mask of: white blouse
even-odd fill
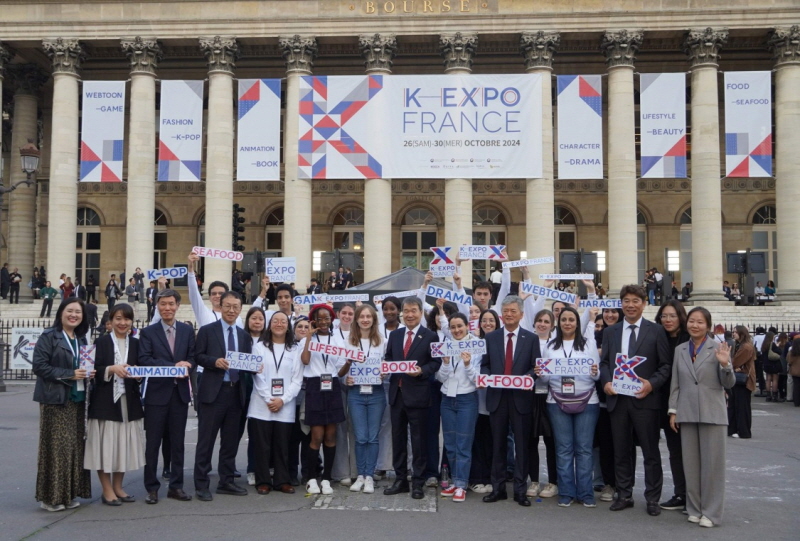
[[[341,357],[315,352],[310,352],[310,360],[308,364],[304,366],[304,371],[303,376],[307,378],[319,377],[323,374],[330,374],[334,377],[337,377],[339,371],[344,365],[347,360]],[[311,341],[342,347],[347,347],[347,344],[341,341],[335,330],[335,334],[323,336],[317,334],[311,337]],[[303,339],[298,346],[299,351],[298,356],[298,360],[304,350],[307,339]]]
[[[455,396],[459,394],[467,394],[477,391],[476,383],[477,377],[480,373],[480,356],[473,355],[468,367],[464,366],[464,361],[460,357],[451,357],[449,363],[442,363],[439,369],[436,373],[436,379],[442,383],[441,392],[446,396]],[[462,340],[472,340],[476,339],[474,336],[468,335]]]
[[[272,352],[264,343],[260,342],[253,346],[252,353],[263,357],[263,372],[253,374],[254,384],[248,411],[248,417],[266,421],[274,421],[290,423],[295,422],[296,399],[302,387],[304,365],[300,359],[300,349],[296,346],[286,349],[284,344],[273,344]],[[284,403],[283,407],[277,412],[271,412],[266,405],[273,398],[272,391],[272,381],[275,377],[283,380],[283,396],[275,397],[282,399]]]

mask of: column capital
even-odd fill
[[[140,35],[133,38],[123,38],[120,42],[121,47],[128,57],[130,61],[130,70],[131,74],[140,74],[155,75],[158,64],[163,57],[162,49],[160,43],[154,38],[142,38]]]
[[[684,51],[689,57],[692,67],[697,67],[705,65],[716,67],[720,56],[720,50],[727,41],[729,32],[727,28],[713,28],[709,27],[704,29],[692,29],[687,32],[684,44]]]
[[[553,57],[560,46],[561,38],[560,32],[548,31],[538,31],[536,32],[523,32],[520,39],[520,52],[525,60],[526,70],[541,68],[552,70]]]
[[[2,80],[4,68],[6,67],[14,55],[11,49],[6,45],[0,42],[0,80]]]
[[[207,59],[209,73],[218,72],[224,72],[232,75],[235,69],[235,63],[239,56],[239,46],[235,37],[227,37],[216,36],[212,37],[203,37],[199,38],[200,49],[201,48]]]
[[[638,51],[643,41],[643,30],[636,30],[622,29],[620,30],[606,31],[601,41],[601,49],[606,58],[607,68],[611,68],[620,66],[633,67],[635,59],[635,55]]]
[[[53,74],[62,73],[77,76],[82,62],[87,57],[80,41],[74,38],[53,38],[53,39],[43,39],[43,48],[52,61]]]
[[[362,56],[365,61],[365,68],[368,73],[378,72],[391,73],[393,62],[397,49],[396,35],[392,33],[376,33],[372,35],[368,34],[363,34],[359,36],[359,45]]]
[[[458,32],[441,34],[439,42],[441,54],[444,59],[445,73],[452,70],[464,70],[471,71],[474,56],[478,41],[478,35],[474,32]]]
[[[292,36],[283,36],[279,37],[279,46],[282,50],[282,54],[285,61],[287,74],[292,73],[311,74],[313,69],[314,61],[317,55],[318,49],[316,38],[312,36],[296,34]]]
[[[48,80],[50,76],[36,64],[29,63],[27,64],[15,64],[7,66],[7,70],[13,81],[15,90],[15,94],[37,96],[41,88]]]
[[[769,48],[773,51],[773,55],[776,67],[786,64],[800,63],[800,25],[794,25],[790,27],[781,27],[775,28],[769,32],[768,41]]]

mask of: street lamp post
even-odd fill
[[[19,149],[21,162],[21,169],[26,174],[27,178],[7,187],[0,184],[0,223],[2,223],[2,213],[3,195],[14,191],[18,187],[23,184],[27,185],[28,187],[32,186],[35,182],[34,176],[39,167],[40,155],[40,150],[30,139],[26,144]],[[5,367],[0,372],[0,392],[6,392],[6,387],[3,376]],[[6,344],[0,335],[0,350],[4,355]]]

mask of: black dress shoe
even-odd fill
[[[212,495],[208,489],[199,489],[197,490],[196,490],[195,494],[198,500],[203,501],[210,501],[214,500]]]
[[[158,493],[157,491],[152,491],[154,492],[149,492],[146,498],[145,497],[145,502],[148,504],[157,504],[159,500]]]
[[[407,493],[410,491],[408,482],[401,480],[396,480],[392,486],[385,489],[384,491],[384,495],[394,495],[402,493]]]
[[[226,494],[231,495],[244,496],[248,494],[248,491],[244,488],[240,487],[234,483],[230,483],[222,485],[218,485],[216,492],[218,494]]]
[[[168,498],[175,499],[181,501],[190,501],[192,498],[192,496],[185,493],[183,489],[174,489],[176,490],[169,489],[167,495]]]
[[[529,499],[524,495],[515,495],[514,497],[514,501],[518,503],[521,506],[527,507],[531,506],[531,503]]]
[[[686,507],[686,503],[685,498],[675,495],[669,500],[658,505],[663,509],[668,510],[681,510]]]
[[[164,469],[162,473],[162,478],[165,479],[169,479],[171,475],[171,473],[169,469]]]
[[[647,502],[647,513],[651,516],[656,516],[660,515],[661,511],[661,509],[658,502]]]
[[[241,478],[242,476],[242,475],[238,470],[234,470],[233,477],[237,478]]]
[[[623,510],[627,508],[631,508],[634,506],[634,502],[632,498],[618,498],[613,502],[609,508],[612,511],[619,511]]]
[[[419,486],[415,486],[412,490],[411,493],[411,497],[418,500],[424,498],[424,492],[423,488]]]
[[[506,491],[492,491],[492,492],[483,497],[483,502],[488,503],[493,503],[502,500],[507,500],[508,498]]]
[[[124,503],[134,503],[136,500],[135,496],[131,495],[128,495],[124,497],[119,497],[119,500]]]
[[[122,505],[122,501],[118,498],[112,499],[113,500],[108,500],[103,496],[101,494],[101,500],[103,504],[111,506],[120,506]]]

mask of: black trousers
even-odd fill
[[[93,301],[91,300],[96,300],[95,294],[95,290],[88,290],[87,288],[87,296],[86,301],[87,303]]]
[[[518,496],[524,496],[527,488],[526,478],[529,470],[528,463],[529,457],[528,448],[532,419],[532,413],[522,414],[517,411],[511,390],[502,390],[499,406],[495,411],[490,413],[490,418],[493,446],[493,454],[491,478],[493,490],[501,493],[505,492],[505,487],[507,463],[509,422],[514,434],[515,460],[514,473],[514,494]]]
[[[194,472],[194,481],[196,490],[208,490],[210,482],[209,477],[214,446],[219,432],[220,440],[219,459],[218,463],[219,485],[224,485],[233,482],[233,476],[235,468],[235,460],[239,444],[239,428],[242,408],[240,400],[239,384],[223,383],[214,403],[199,403],[198,436]]]
[[[251,427],[255,446],[255,470],[256,486],[265,484],[275,488],[290,482],[289,465],[288,461],[289,451],[289,442],[293,423],[288,423],[250,418],[248,422]],[[270,464],[274,465],[274,474],[270,475]]]
[[[659,420],[660,410],[639,408],[633,402],[636,398],[622,395],[617,397],[616,405],[610,415],[614,447],[616,487],[619,498],[631,498],[635,474],[632,452],[634,433],[642,450],[644,459],[645,481],[645,497],[648,502],[658,502],[661,496],[663,476],[659,446],[660,425]]]
[[[19,296],[20,288],[18,283],[16,284],[12,284],[9,289],[9,304],[19,304]]]
[[[107,304],[109,312],[113,307],[116,301],[116,298],[112,297],[108,297],[107,300]]]
[[[491,426],[490,421],[490,416],[479,414],[477,419],[472,449],[472,459],[469,480],[470,484],[491,484],[492,453],[493,447]]]
[[[11,285],[7,283],[3,283],[0,287],[0,296],[4,301],[7,297],[8,293],[10,286]]]
[[[728,418],[729,422],[728,429],[728,435],[738,434],[740,438],[751,438],[752,413],[751,410],[751,392],[745,385],[736,385],[729,391],[728,408]]]
[[[40,318],[45,317],[50,317],[53,304],[53,298],[44,298],[43,301],[41,310],[40,314]]]
[[[183,489],[184,439],[189,405],[182,402],[176,385],[172,391],[169,403],[163,406],[149,405],[145,406],[146,462],[144,473],[144,485],[148,492],[158,491],[161,485],[158,479],[157,470],[159,449],[161,445],[165,427],[168,427],[170,435],[171,473],[169,484],[170,490]]]
[[[397,400],[391,407],[393,458],[393,464],[397,480],[403,481],[407,478],[408,470],[407,464],[408,456],[407,446],[408,440],[408,432],[410,427],[412,451],[412,482],[414,486],[422,487],[425,481],[424,476],[427,464],[428,422],[429,408],[412,408],[406,407],[403,401],[402,389],[398,389]]]
[[[601,407],[599,410],[599,414],[595,432],[595,436],[594,447],[599,448],[599,459],[601,472],[604,484],[615,488],[616,483],[614,465],[614,446],[611,428],[611,421],[607,408]]]
[[[796,376],[792,376],[793,382],[793,390],[792,397],[793,403],[795,407],[800,407],[800,377]]]
[[[666,441],[669,453],[669,457],[670,467],[673,479],[674,490],[673,495],[686,498],[686,480],[683,467],[681,440],[681,433],[673,431],[669,425],[669,416],[665,408],[661,413],[661,427],[664,431]]]
[[[755,369],[758,391],[762,393],[766,391],[766,385],[763,367],[763,360],[761,359],[761,355],[758,355],[755,361]]]

